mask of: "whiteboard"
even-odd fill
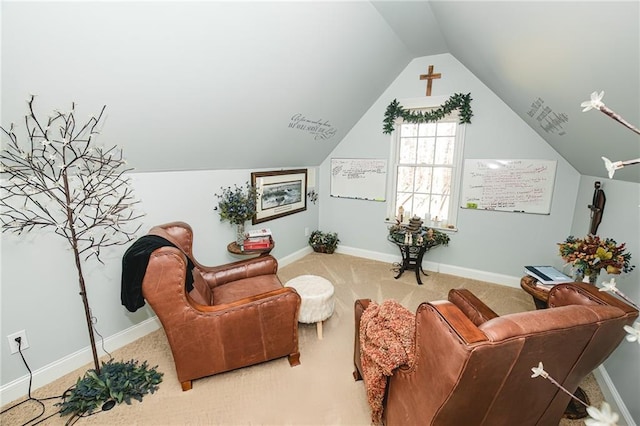
[[[556,160],[516,159],[466,159],[464,163],[461,208],[505,211],[523,213],[550,214],[550,209],[556,170]]]
[[[387,167],[387,163],[386,159],[365,159],[343,158],[331,158],[331,172],[330,195],[334,197],[352,198],[376,201],[385,201],[386,195]]]

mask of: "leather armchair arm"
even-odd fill
[[[470,291],[466,289],[453,289],[449,291],[448,300],[454,304],[477,326],[499,315],[495,312],[479,299]]]
[[[486,335],[481,331],[478,328],[465,312],[461,310],[458,306],[451,302],[445,301],[436,301],[429,304],[439,316],[441,321],[465,343],[470,344],[488,340]],[[424,307],[421,304],[419,311]]]
[[[552,288],[549,294],[548,306],[551,308],[570,305],[608,305],[616,307],[620,309],[630,316],[638,316],[638,310],[614,296],[606,292],[599,291],[598,287],[585,283],[576,282],[574,283],[557,285]]]
[[[224,284],[230,282],[262,275],[269,275],[276,274],[278,269],[278,264],[276,259],[269,255],[239,261],[223,265],[212,267],[197,265],[200,270],[205,281],[212,287]]]
[[[197,303],[192,300],[190,302],[193,307],[199,312],[211,314],[215,313],[232,311],[239,307],[246,307],[252,305],[257,305],[261,303],[267,302],[271,299],[277,298],[282,295],[291,294],[294,302],[297,299],[300,304],[300,297],[294,289],[288,287],[284,287],[279,289],[253,296],[241,299],[230,303],[217,305],[202,305]]]

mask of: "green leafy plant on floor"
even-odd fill
[[[89,414],[105,406],[105,410],[123,402],[130,405],[132,400],[142,401],[144,395],[155,392],[162,381],[163,373],[156,371],[157,367],[149,368],[146,361],[141,364],[135,360],[124,362],[116,362],[110,360],[102,363],[102,368],[98,371],[94,369],[88,370],[82,378],[78,378],[75,386],[63,396],[63,402],[55,404],[60,407],[61,416],[72,414],[80,415]]]
[[[319,230],[314,230],[311,234],[308,241],[309,243],[316,252],[326,253],[330,254],[334,252],[339,242],[338,234],[334,232],[323,232]]]

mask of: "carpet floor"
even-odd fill
[[[422,278],[424,285],[418,286],[412,271],[395,280],[391,264],[336,253],[332,255],[313,253],[279,270],[278,275],[283,283],[299,275],[312,274],[328,278],[335,286],[335,312],[324,324],[323,340],[318,340],[315,325],[299,324],[300,365],[292,368],[284,358],[194,381],[192,390],[183,393],[175,375],[171,353],[162,328],[111,353],[116,360],[144,360],[165,374],[156,394],[145,396],[142,403],[135,401],[130,405],[122,404],[110,410],[76,420],[78,424],[89,425],[370,425],[370,413],[363,384],[353,380],[353,302],[359,298],[369,298],[379,302],[393,298],[414,312],[421,302],[446,299],[448,289],[461,287],[469,289],[500,315],[535,309],[531,297],[522,290],[434,272]],[[41,411],[37,402],[29,401],[0,416],[0,424],[13,425],[29,424],[64,425],[70,418],[56,415],[58,398],[44,401],[45,413],[37,419],[29,421]],[[44,398],[62,394],[93,364],[89,364],[31,393],[34,398]],[[591,373],[581,385],[594,405],[599,406],[604,397]],[[560,426],[582,425],[584,421],[563,419]]]

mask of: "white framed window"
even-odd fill
[[[457,230],[457,214],[459,207],[459,192],[462,175],[462,162],[464,146],[464,125],[459,124],[459,114],[455,111],[437,122],[423,123],[404,123],[399,119],[392,134],[391,165],[388,187],[390,191],[388,198],[388,217],[392,219],[396,218],[400,207],[404,209],[404,217],[420,216],[423,220],[425,225],[440,228]],[[435,97],[399,101],[403,108],[414,111],[434,109],[438,108],[446,101],[446,97]]]

